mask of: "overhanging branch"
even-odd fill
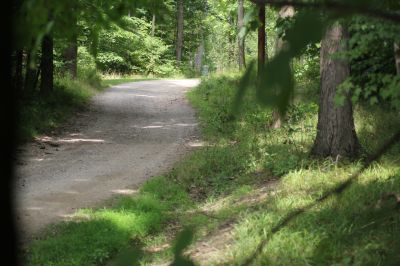
[[[334,11],[339,12],[345,14],[357,14],[383,19],[394,22],[400,23],[400,15],[392,12],[388,12],[380,9],[371,8],[367,6],[357,5],[345,4],[341,2],[328,1],[318,2],[308,2],[292,0],[249,0],[252,2],[259,5],[269,5],[279,7],[290,5],[299,8],[308,8],[313,9]]]

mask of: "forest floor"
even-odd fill
[[[197,137],[197,126],[194,112],[184,98],[184,93],[198,84],[198,80],[162,80],[158,81],[144,81],[117,85],[94,97],[87,110],[76,115],[67,123],[51,135],[39,136],[34,141],[20,146],[17,164],[17,176],[15,184],[16,209],[22,241],[28,241],[48,224],[67,219],[78,208],[93,207],[114,195],[134,194],[138,185],[148,178],[166,170],[187,151],[191,141],[195,141]]]

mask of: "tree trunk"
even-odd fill
[[[155,34],[156,20],[156,16],[153,12],[152,23],[152,35],[154,38]]]
[[[40,92],[42,95],[46,95],[50,94],[53,90],[53,80],[54,82],[53,73],[53,37],[50,35],[46,35],[43,39],[42,43],[42,47],[41,68],[41,77]]]
[[[281,8],[278,15],[280,19],[284,19],[286,18],[293,17],[294,15],[294,7],[292,6],[287,5],[282,7]],[[273,121],[271,127],[275,129],[276,129],[281,127],[282,121],[281,117],[278,111],[277,110],[273,110]],[[283,49],[284,49],[285,44],[282,38],[278,37],[276,38],[275,47],[275,54],[277,54]]]
[[[196,73],[200,74],[201,72],[202,64],[202,60],[204,52],[204,40],[202,39],[197,49],[195,56],[194,62],[194,66]]]
[[[77,34],[74,33],[71,38],[69,45],[65,51],[64,52],[64,57],[65,65],[67,73],[72,77],[70,78],[76,79],[77,77],[77,61],[78,51],[77,38]]]
[[[29,51],[27,52],[26,63],[26,70],[25,75],[24,88],[25,94],[31,94],[35,91],[37,82],[37,68],[32,66],[33,62],[32,63],[32,58],[31,51]]]
[[[65,66],[67,73],[71,76],[72,80],[77,78],[77,67],[78,45],[78,34],[77,15],[73,13],[73,17],[71,21],[71,25],[72,33],[69,37],[69,41],[68,46],[63,53],[64,60]],[[72,11],[73,12],[77,11],[75,7]]]
[[[346,98],[345,103],[341,106],[336,106],[334,99],[337,87],[349,76],[350,70],[349,64],[346,60],[340,59],[333,59],[331,56],[336,53],[347,50],[347,45],[343,41],[348,39],[348,34],[345,28],[338,23],[329,27],[326,32],[321,44],[320,60],[321,86],[318,117],[317,134],[312,151],[314,155],[325,157],[331,156],[335,157],[340,156],[353,157],[357,155],[360,147],[355,130],[353,115],[352,104],[349,97]]]
[[[265,51],[266,51],[265,46],[266,41],[265,22],[265,5],[260,5],[259,8],[259,12],[258,16],[260,25],[259,24],[258,31],[258,77],[260,77],[263,68],[265,63],[266,54]]]
[[[397,42],[395,42],[394,45],[395,61],[397,74],[400,75],[400,44]]]
[[[183,0],[178,0],[177,12],[177,30],[176,49],[176,59],[179,64],[182,60],[183,41],[184,35],[183,37],[184,25],[184,13]]]
[[[238,58],[239,70],[241,70],[246,67],[245,62],[245,45],[244,36],[242,39],[239,35],[238,37]],[[238,32],[239,34],[244,25],[244,0],[238,0]]]

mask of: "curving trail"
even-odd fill
[[[23,241],[31,239],[47,225],[68,218],[78,208],[97,206],[114,195],[135,193],[137,186],[148,178],[166,171],[174,163],[192,146],[196,146],[197,125],[193,110],[183,96],[186,91],[198,85],[199,80],[160,80],[129,83],[115,86],[94,97],[88,110],[75,116],[73,120],[62,128],[60,132],[51,137],[43,137],[36,141],[21,147],[17,167],[15,187],[16,207],[18,226]]]

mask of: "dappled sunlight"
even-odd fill
[[[186,145],[190,147],[196,148],[201,147],[207,146],[205,145],[207,144],[203,141],[189,141],[189,142],[184,145]]]
[[[157,129],[164,128],[181,127],[195,127],[199,124],[197,123],[179,123],[171,124],[160,122],[156,122],[146,126],[136,125],[131,126],[132,128],[149,129]]]
[[[57,140],[57,142],[64,143],[82,143],[80,142],[89,143],[104,143],[105,141],[101,139],[85,139],[78,138],[74,139],[61,139]]]
[[[43,210],[43,207],[38,207],[34,206],[32,207],[28,207],[25,209],[32,211],[39,211]]]
[[[156,96],[150,95],[136,94],[129,94],[129,95],[137,97],[153,98],[157,97]]]
[[[103,143],[106,141],[102,139],[95,139],[80,137],[82,138],[76,138],[84,135],[80,133],[73,133],[68,135],[72,138],[55,138],[47,136],[39,137],[36,138],[37,141],[50,144],[51,145],[56,145],[62,143],[72,144],[75,143]]]
[[[141,127],[139,128],[146,129],[161,128],[165,127],[163,126],[143,126],[145,127]]]
[[[139,190],[133,189],[114,189],[116,190],[111,190],[111,192],[115,193],[113,194],[128,195],[133,195],[139,192],[137,191]]]

